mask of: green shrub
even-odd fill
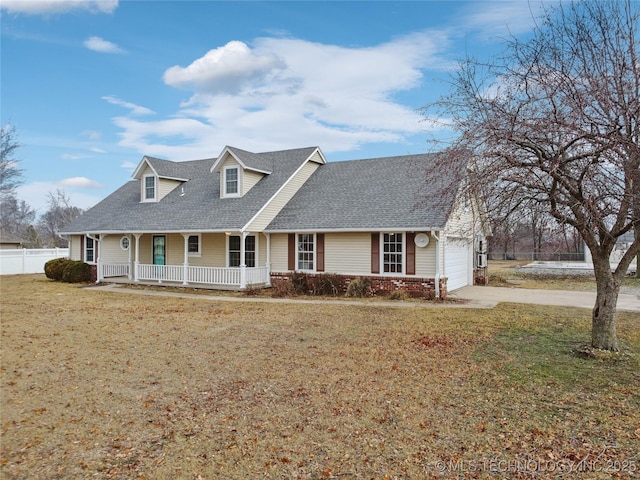
[[[46,277],[53,280],[60,281],[62,280],[63,274],[65,267],[72,261],[66,258],[58,258],[49,261],[45,263],[44,270]]]
[[[91,281],[91,266],[81,261],[69,261],[65,267],[62,276],[62,281],[69,283],[80,283],[87,282]]]
[[[357,277],[351,281],[347,287],[346,296],[351,297],[364,297],[373,296],[373,291],[371,286],[371,282],[369,278]]]
[[[344,281],[343,277],[337,274],[325,273],[323,274],[318,274],[315,278],[313,291],[314,295],[335,296],[338,295],[342,292]]]
[[[291,275],[291,283],[292,289],[294,294],[299,295],[308,295],[312,289],[309,277],[306,273],[294,271]]]

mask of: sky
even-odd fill
[[[449,75],[456,63],[467,56],[485,58],[500,52],[508,35],[526,36],[540,7],[538,0],[464,1],[280,1],[258,1],[1,0],[0,124],[14,126],[21,147],[16,151],[24,182],[16,194],[40,214],[45,213],[48,193],[63,190],[73,205],[86,210],[131,179],[131,174],[144,155],[178,161],[216,157],[227,145],[254,152],[319,146],[329,161],[423,153],[432,149],[430,138],[452,138],[444,120],[433,122],[420,109],[447,93]]]

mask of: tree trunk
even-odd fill
[[[596,275],[597,293],[596,302],[592,312],[592,340],[591,344],[593,348],[615,351],[619,350],[617,339],[615,320],[616,307],[620,288],[620,283],[611,272],[610,265],[607,257],[606,261],[594,258],[594,270]]]
[[[635,276],[636,278],[640,278],[640,252],[636,257],[636,271]]]

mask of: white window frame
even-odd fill
[[[397,232],[382,232],[380,235],[380,269],[381,275],[394,276],[400,276],[405,274],[406,250],[406,236],[404,232],[399,233]],[[390,272],[385,270],[385,254],[392,255],[398,255],[398,252],[385,252],[385,246],[391,242],[385,242],[385,236],[392,235],[401,236],[401,242],[400,242],[402,250],[400,253],[400,271]],[[396,265],[397,261],[392,264]],[[393,242],[396,244],[399,242]]]
[[[255,234],[245,236],[245,255],[244,264],[249,268],[253,268],[259,266],[259,260],[258,256],[259,252],[259,235]],[[254,267],[251,267],[246,264],[247,251],[246,246],[246,239],[250,237],[254,237],[255,241],[254,243],[255,247],[254,254]],[[240,238],[240,241],[242,241],[242,235],[228,235],[226,242],[226,262],[227,268],[235,268],[239,267],[239,265],[231,267],[230,256],[230,246],[231,238],[234,237]],[[241,250],[234,250],[234,252],[240,253]],[[242,264],[242,258],[240,258],[240,265]]]
[[[84,240],[84,257],[83,262],[90,264],[94,264],[96,261],[96,243],[97,243],[95,239],[85,235]],[[93,255],[90,261],[87,254],[90,250]],[[91,240],[91,249],[88,244]]]
[[[197,238],[197,251],[193,252],[187,251],[189,257],[201,257],[202,253],[202,245],[201,234],[189,234],[187,238],[187,249],[189,249],[189,240],[192,236]]]
[[[237,164],[232,166],[225,166],[223,170],[222,186],[223,188],[223,196],[227,198],[240,197],[241,195],[241,175],[240,168]],[[227,188],[228,186],[227,173],[233,170],[237,171],[237,177],[236,181],[237,185],[237,192],[229,192]]]
[[[142,202],[156,202],[158,197],[158,183],[156,175],[148,174],[150,175],[144,175],[142,179],[143,180],[142,185]],[[153,187],[154,195],[153,197],[147,197],[147,179],[152,177],[154,185]]]
[[[130,247],[131,241],[129,237],[125,236],[122,236],[120,240],[120,248],[125,251],[128,251]],[[125,244],[126,242],[126,246]]]
[[[297,233],[296,236],[296,252],[295,265],[297,271],[308,272],[316,272],[317,252],[317,239],[315,233]],[[301,268],[301,262],[300,255],[301,253],[312,254],[312,269],[305,268]],[[313,250],[310,251],[308,250],[303,251],[300,249],[301,245],[301,240],[303,236],[311,237],[312,244]],[[305,263],[308,263],[308,260],[305,260]]]

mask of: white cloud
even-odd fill
[[[325,152],[348,151],[370,143],[400,142],[429,128],[416,110],[423,105],[407,105],[393,99],[396,94],[425,87],[424,71],[428,69],[442,69],[448,64],[438,57],[448,45],[447,37],[441,30],[409,34],[380,45],[368,47],[347,47],[317,43],[291,38],[261,38],[256,40],[251,48],[242,42],[232,42],[208,52],[185,68],[174,66],[165,71],[164,81],[171,86],[192,89],[193,94],[172,118],[158,121],[142,121],[120,116],[113,121],[122,130],[120,144],[147,154],[173,159],[205,158],[217,155],[224,145],[230,144],[257,151],[263,151],[305,145],[321,145]]]
[[[90,149],[89,150],[95,153],[103,154],[108,152],[107,151],[98,147],[90,147]]]
[[[93,130],[86,130],[82,132],[81,131],[81,135],[88,137],[91,140],[99,140],[101,137],[101,133],[97,131]]]
[[[96,36],[92,36],[87,39],[83,42],[84,46],[89,49],[97,52],[106,53],[123,53],[124,51],[116,44]]]
[[[76,10],[84,10],[93,13],[113,13],[118,6],[120,0],[3,0],[0,4],[0,9],[4,9],[11,13],[21,13],[34,15],[43,14],[54,14],[67,13]]]
[[[57,187],[68,188],[77,188],[96,189],[100,189],[105,187],[98,182],[90,179],[86,177],[72,177],[70,178],[64,179],[56,183]]]
[[[164,82],[175,87],[194,88],[199,91],[214,93],[221,92],[237,91],[246,86],[259,81],[265,77],[276,73],[285,66],[282,59],[273,52],[267,52],[262,55],[255,55],[244,42],[232,41],[223,46],[211,50],[185,68],[178,66],[171,67],[164,73]]]
[[[134,171],[137,166],[137,164],[129,161],[125,161],[121,163],[120,167],[124,169]]]
[[[141,106],[122,100],[117,97],[113,96],[103,96],[101,98],[109,103],[126,108],[131,110],[131,114],[136,115],[150,115],[155,113],[154,111],[148,108]]]
[[[543,8],[558,2],[554,0],[533,0],[527,1],[516,0],[512,1],[470,2],[464,6],[469,8],[465,13],[462,22],[466,30],[471,30],[479,32],[480,36],[486,39],[494,39],[498,37],[506,37],[523,33],[530,31],[535,23],[535,19],[541,12]]]

